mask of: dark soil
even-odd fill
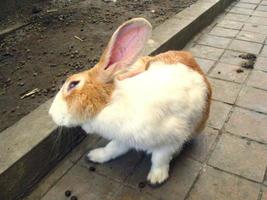
[[[109,38],[117,26],[126,20],[135,17],[144,17],[148,19],[154,27],[158,25],[167,19],[195,2],[197,0],[130,0],[119,0],[115,3],[107,0],[88,0],[66,1],[62,3],[43,3],[40,5],[33,5],[31,9],[23,19],[30,24],[0,39],[0,131],[10,126],[25,115],[50,98],[54,96],[66,77],[77,72],[82,71],[94,66],[98,59]],[[8,22],[15,25],[11,15]],[[33,90],[33,94],[24,95]],[[8,28],[8,23],[1,23]]]

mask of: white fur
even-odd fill
[[[116,87],[113,93],[111,101],[98,115],[82,124],[82,128],[88,133],[97,133],[112,141],[106,147],[95,149],[88,153],[88,157],[91,161],[102,163],[121,155],[125,153],[131,148],[142,150],[152,153],[152,166],[147,178],[152,184],[161,183],[168,178],[169,164],[173,155],[179,151],[185,142],[189,140],[194,133],[195,128],[199,123],[203,116],[203,110],[205,107],[207,94],[208,90],[203,78],[199,73],[180,63],[169,65],[159,62],[151,64],[148,70],[134,77],[115,82]],[[59,125],[71,126],[79,124],[68,112],[66,104],[58,92],[49,112],[52,116],[55,122]]]
[[[195,71],[182,64],[167,65],[159,62],[151,64],[149,70],[134,77],[116,82],[116,88],[113,94],[111,103],[100,112],[93,120],[89,120],[81,126],[88,133],[95,132],[110,140],[114,144],[124,144],[110,147],[110,143],[105,147],[101,149],[91,151],[88,155],[89,159],[98,162],[104,162],[114,158],[126,152],[131,148],[142,150],[152,153],[152,166],[147,179],[153,184],[157,183],[161,183],[168,178],[169,164],[173,154],[179,151],[184,143],[193,135],[196,127],[202,118],[207,96],[207,87],[201,75]],[[104,152],[110,152],[103,157]]]
[[[58,92],[49,110],[49,113],[52,118],[57,125],[70,127],[72,126],[76,126],[80,124],[78,120],[71,115],[68,111],[67,103],[63,100],[62,93],[63,88],[62,86],[61,91]]]

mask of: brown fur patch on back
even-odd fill
[[[179,62],[198,72],[203,78],[207,86],[208,91],[206,99],[206,103],[205,107],[203,111],[203,116],[201,120],[197,126],[196,125],[195,131],[196,133],[200,133],[204,128],[210,112],[210,108],[212,92],[211,86],[209,82],[198,64],[191,53],[186,51],[169,51],[164,53],[163,53],[156,56],[147,61],[149,62],[149,63],[162,61],[161,62],[169,64],[175,64]]]

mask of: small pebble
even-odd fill
[[[66,190],[65,193],[66,198],[67,197],[71,196],[71,191],[70,190]]]
[[[241,69],[237,69],[236,72],[239,73],[243,73],[245,71]]]
[[[42,8],[39,7],[35,5],[35,6],[32,7],[32,14],[34,14],[38,13],[42,11]]]
[[[144,182],[140,182],[138,185],[139,188],[144,188],[146,185],[146,183]]]
[[[77,196],[72,196],[70,200],[78,200]]]
[[[56,67],[58,65],[54,64],[50,64],[50,67]]]
[[[23,82],[18,83],[19,86],[24,86],[26,84]]]
[[[94,172],[95,170],[96,172],[96,168],[92,166],[88,168],[90,169],[89,170]]]
[[[221,74],[221,72],[219,71],[216,73]]]

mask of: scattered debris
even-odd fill
[[[23,86],[26,84],[23,82],[18,82],[17,85],[22,87]]]
[[[257,57],[255,54],[249,53],[243,53],[245,54],[240,54],[239,57],[245,60],[247,60],[241,63],[241,67],[248,69],[253,69],[254,67],[255,62]]]
[[[72,196],[70,200],[78,200],[77,196]]]
[[[47,13],[57,12],[59,10],[57,9],[51,9],[47,10]]]
[[[74,38],[83,42],[83,41],[84,40],[79,37],[75,35]]]
[[[32,14],[36,14],[42,11],[42,8],[36,5],[35,4],[32,8]]]
[[[250,60],[251,60],[255,61],[257,57],[255,54],[249,53],[243,53],[245,54],[240,54],[239,57],[243,59]]]
[[[40,91],[40,89],[38,88],[36,88],[34,89],[20,97],[22,99],[23,99],[30,96],[35,94],[36,93]]]
[[[89,170],[93,172],[96,171],[96,168],[92,166],[91,167],[90,165]]]
[[[244,70],[240,68],[235,71],[238,73],[243,73],[244,71]]]
[[[139,188],[144,188],[146,185],[146,183],[144,182],[140,182],[138,185]]]
[[[50,64],[50,67],[53,68],[57,66],[56,64]]]
[[[241,67],[248,69],[253,69],[254,67],[255,62],[253,60],[249,60],[241,63]]]
[[[71,196],[71,191],[70,190],[66,190],[65,193],[66,198],[67,197]]]

